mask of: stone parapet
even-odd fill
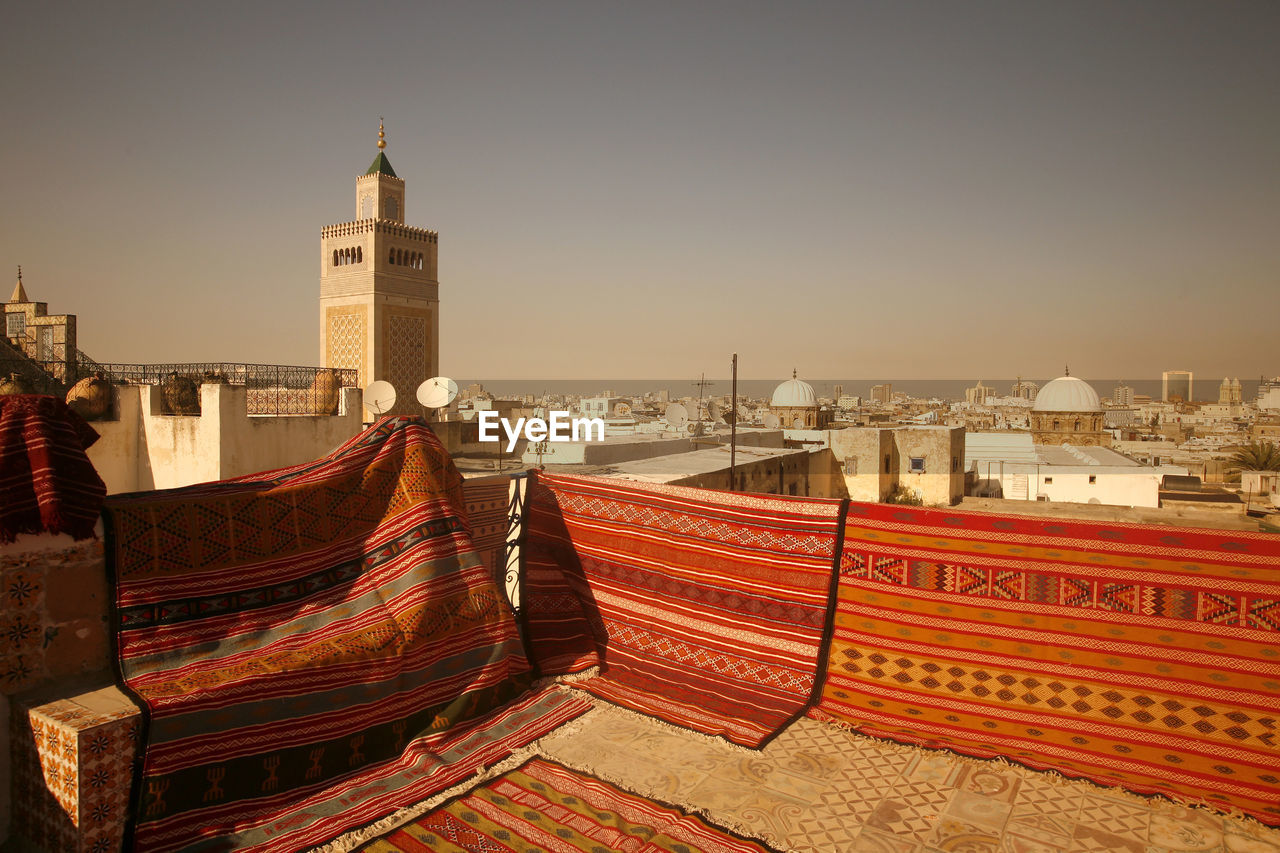
[[[13,773],[13,836],[26,846],[52,853],[114,853],[122,848],[141,717],[139,709],[117,688],[113,686],[45,701],[33,699],[16,703],[11,726]]]
[[[44,549],[20,550],[10,546],[0,552],[0,664],[0,693],[11,695],[62,679],[105,671],[109,669],[108,593],[102,541],[97,539],[73,543],[69,537],[29,537],[47,541]],[[56,548],[64,538],[67,544]]]

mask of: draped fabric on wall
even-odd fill
[[[1241,809],[1269,824],[1280,824],[1280,536],[1130,524],[1106,524],[854,503],[846,526],[839,580],[839,606],[825,684],[815,717],[845,723],[869,734],[981,756],[997,756],[1142,793],[1162,793]]]
[[[98,433],[82,418],[57,397],[38,395],[0,395],[0,543],[12,542],[18,534],[67,533],[77,540],[91,537],[107,489],[85,451],[99,439]]]
[[[531,676],[510,607],[471,543],[460,476],[434,433],[414,418],[386,418],[318,462],[219,483],[115,497],[108,502],[108,558],[116,596],[118,665],[124,683],[140,702],[147,720],[135,799],[133,837],[138,850],[173,850],[208,844],[210,849],[297,850],[312,846],[446,788],[587,709],[589,703],[561,691],[526,695]]]
[[[525,549],[530,649],[544,674],[572,672],[600,663],[602,673],[580,685],[602,698],[661,719],[753,747],[761,745],[802,711],[813,694],[832,606],[832,581],[842,501],[739,494],[542,474],[531,487],[529,531]]]

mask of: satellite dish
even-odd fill
[[[455,398],[459,390],[456,382],[449,378],[441,376],[428,379],[419,385],[416,395],[418,402],[426,408],[438,409],[449,405]]]
[[[687,423],[689,419],[688,411],[682,404],[676,403],[668,406],[665,412],[665,418],[670,429],[676,431],[681,431]]]
[[[769,413],[764,416],[763,420],[765,428],[772,429],[777,429],[780,425],[780,419],[775,413]]]
[[[708,403],[707,409],[708,417],[713,423],[718,421],[721,416],[721,409],[720,405],[717,401],[713,400]]]
[[[363,406],[376,417],[380,416],[393,408],[397,397],[395,389],[387,380],[375,380],[365,390],[363,396]]]

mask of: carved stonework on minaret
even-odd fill
[[[368,170],[356,180],[356,220],[322,228],[321,263],[321,360],[326,366],[358,368],[361,387],[380,379],[389,381],[398,392],[394,414],[422,414],[415,395],[418,383],[439,373],[438,352],[439,312],[437,272],[438,233],[405,224],[405,182],[393,170],[386,154],[386,133],[380,120],[377,155]]]

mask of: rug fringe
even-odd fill
[[[578,772],[593,776],[629,792],[666,806],[676,808],[688,814],[702,817],[712,824],[744,837],[762,842],[781,853],[791,853],[795,848],[781,846],[782,842],[769,832],[762,832],[735,819],[681,797],[672,797],[670,793],[659,792],[652,786],[637,784],[635,780],[598,768],[589,766],[589,762],[583,762],[553,754],[545,754],[541,756]],[[652,721],[671,728],[676,728],[659,721]]]
[[[761,750],[732,742],[722,737],[679,726],[656,717],[615,704],[575,687],[575,694],[590,696],[596,703],[598,708],[607,715],[623,717],[643,722],[701,742],[725,748],[729,751],[739,755],[759,755]]]
[[[811,709],[809,717],[819,723],[839,729],[850,735],[874,742],[879,749],[906,754],[943,755],[952,760],[976,767],[997,765],[1022,779],[1041,781],[1056,786],[1073,787],[1083,791],[1103,792],[1108,798],[1121,800],[1155,810],[1170,811],[1180,808],[1200,809],[1214,815],[1246,819],[1265,829],[1273,829],[1252,818],[1233,806],[1219,806],[1204,800],[1173,792],[1158,792],[1143,794],[1130,791],[1118,783],[1114,786],[1104,785],[1086,777],[1072,777],[1052,768],[1038,769],[997,755],[988,758],[960,753],[945,745],[933,747],[902,743],[862,731],[858,725],[841,720],[818,709]]]
[[[451,799],[467,793],[493,778],[515,769],[535,757],[548,757],[543,743],[558,734],[571,735],[581,730],[584,720],[597,714],[599,708],[594,708],[562,725],[490,766],[482,768],[465,780],[428,798],[401,809],[371,824],[349,831],[325,844],[311,849],[310,853],[348,853],[383,836],[423,815]]]

